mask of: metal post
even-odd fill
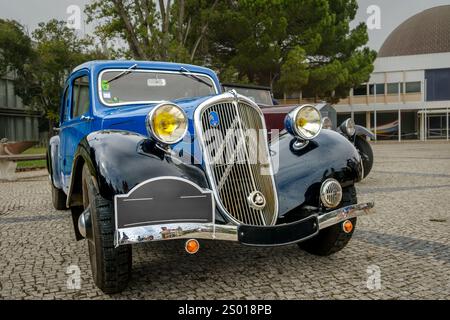
[[[447,127],[447,142],[448,140],[448,126],[449,128],[448,123],[448,106],[447,108],[447,123],[446,121]]]
[[[401,142],[401,110],[399,107],[398,114],[398,123],[399,121],[398,126],[398,141]]]
[[[422,99],[425,105],[425,110],[424,127],[425,127],[424,134],[424,140],[427,141],[428,131],[428,124],[427,105],[426,101],[427,89],[427,79],[425,79],[423,83],[423,89],[422,96],[423,94],[423,99]]]
[[[374,131],[375,141],[377,141],[377,112],[375,108],[374,110]]]

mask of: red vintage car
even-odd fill
[[[362,126],[355,124],[352,118],[346,119],[341,125],[337,126],[337,118],[336,111],[329,103],[321,103],[314,106],[321,112],[323,121],[323,128],[335,130],[345,136],[353,143],[360,154],[363,162],[364,172],[364,179],[368,175],[372,168],[374,159],[372,149],[366,138],[375,139],[374,134],[368,129]],[[290,105],[281,105],[274,99],[270,87],[261,86],[246,84],[237,84],[223,83],[222,86],[224,91],[234,90],[238,93],[248,97],[259,105],[265,116],[267,128],[269,132],[274,129],[283,130],[285,129],[284,121],[287,114],[297,106]]]

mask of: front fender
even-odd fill
[[[355,125],[355,131],[357,136],[365,136],[370,138],[371,139],[375,139],[375,135],[370,130],[365,127],[359,125]]]
[[[75,154],[70,185],[68,195],[68,206],[80,205],[79,193],[80,187],[76,184],[81,181],[81,171],[84,163],[86,163],[91,173],[95,178],[101,196],[112,201],[115,195],[128,193],[133,187],[146,180],[163,176],[181,177],[189,180],[204,188],[208,188],[208,183],[204,171],[198,166],[174,161],[168,153],[157,147],[153,141],[142,135],[126,131],[111,130],[92,132],[81,141]]]
[[[271,144],[271,148],[272,152],[278,153],[279,164],[277,171],[276,159],[274,163],[275,179],[278,192],[279,204],[279,216],[280,218],[290,211],[300,206],[304,205],[319,206],[319,193],[322,182],[328,178],[335,178],[344,186],[353,185],[355,181],[359,181],[361,173],[360,155],[355,148],[347,139],[337,132],[330,130],[322,130],[318,137],[308,143],[308,145],[299,151],[295,151],[292,146],[296,139],[289,134],[285,134]]]

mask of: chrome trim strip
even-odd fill
[[[180,196],[181,199],[187,199],[200,198],[204,198],[207,196],[203,195],[200,195],[196,196]]]
[[[125,105],[144,104],[162,103],[165,100],[159,101],[137,101],[112,104],[107,103],[103,100],[103,96],[101,94],[101,78],[104,72],[108,72],[125,71],[128,69],[119,68],[121,69],[108,68],[101,71],[97,79],[98,84],[98,88],[97,92],[100,100],[103,105],[110,107],[116,107]],[[181,74],[180,72],[172,70],[168,70],[146,69],[136,69],[131,72],[163,73],[170,74]],[[209,78],[212,84],[216,94],[220,93],[213,78],[206,74],[194,72],[189,72],[198,76]]]
[[[156,221],[154,220],[141,222],[128,224],[123,225],[127,227],[129,226],[146,225],[157,225],[161,223],[174,222],[172,223],[181,222],[195,222],[193,221],[200,222],[206,222],[209,220],[203,219],[169,219],[171,220],[166,220]]]
[[[194,115],[194,126],[196,134],[200,141],[206,141],[203,133],[201,117],[204,109],[216,104],[225,103],[238,104],[241,102],[248,104],[256,110],[260,116],[262,121],[262,127],[264,134],[264,141],[268,141],[267,130],[264,116],[258,105],[248,98],[235,92],[228,92],[213,97],[200,104],[196,109]],[[203,160],[207,178],[216,200],[216,203],[219,208],[233,224],[238,225],[242,223],[228,213],[222,203],[218,189],[214,181],[213,180],[214,174],[211,169],[211,165],[208,160],[207,151],[203,143],[199,143],[202,151]],[[269,171],[271,176],[275,203],[274,204],[275,211],[273,217],[273,221],[269,222],[270,225],[274,225],[278,217],[278,196],[270,153],[270,146],[267,146],[266,151],[266,156],[268,160]]]
[[[122,245],[142,243],[154,241],[182,239],[202,239],[232,241],[238,241],[238,237],[237,232],[238,226],[234,225],[220,225],[213,223],[175,223],[171,224],[151,225],[146,226],[129,228],[116,230],[115,239],[116,246]],[[319,230],[323,229],[352,218],[369,214],[374,213],[374,202],[368,202],[347,206],[318,216],[319,224]]]
[[[135,199],[124,199],[123,201],[127,202],[132,201],[149,201],[154,199],[152,198],[139,198]]]

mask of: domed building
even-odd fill
[[[339,121],[353,115],[356,123],[372,128],[377,133],[377,139],[418,139],[422,140],[435,139],[449,139],[450,85],[450,5],[446,5],[428,9],[411,17],[402,23],[389,35],[380,49],[374,65],[375,67],[369,82],[351,90],[349,98],[342,101],[336,106]]]

